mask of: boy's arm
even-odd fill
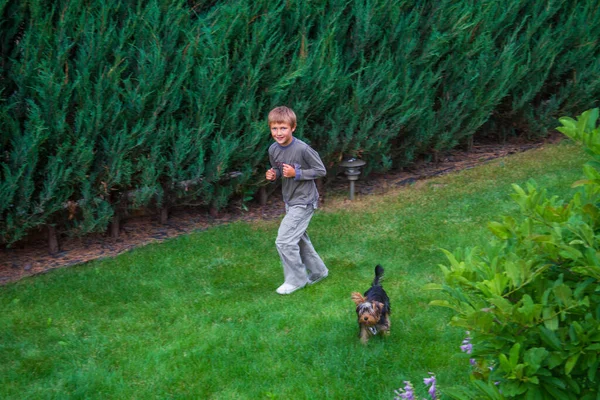
[[[303,169],[296,167],[296,173],[295,180],[312,180],[326,176],[326,170],[324,165],[319,155],[315,150],[310,147],[307,147],[304,153],[303,157],[309,168]]]
[[[280,167],[278,167],[276,162],[274,161],[270,152],[269,153],[269,161],[272,168],[275,171],[276,175],[276,180],[280,178],[282,175],[282,171],[281,173]]]

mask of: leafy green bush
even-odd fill
[[[512,197],[520,207],[521,217],[504,216],[500,221],[488,224],[496,238],[485,248],[464,249],[446,253],[450,265],[443,265],[444,284],[431,286],[449,295],[449,300],[434,300],[432,304],[449,307],[456,311],[451,323],[467,329],[471,335],[469,350],[474,370],[472,376],[476,389],[447,390],[446,394],[463,399],[478,397],[496,398],[559,399],[600,399],[600,285],[600,128],[595,126],[599,115],[598,108],[584,112],[577,120],[565,117],[560,119],[562,126],[557,129],[583,146],[595,159],[583,167],[586,179],[573,183],[580,190],[570,199],[559,199],[530,182],[525,188],[515,185]]]

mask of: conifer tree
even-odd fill
[[[83,235],[106,230],[112,220],[113,235],[118,234],[119,223],[134,208],[158,210],[164,223],[170,209],[184,203],[219,209],[227,206],[234,196],[246,195],[262,185],[270,138],[265,119],[270,108],[283,104],[293,107],[300,120],[296,135],[318,149],[332,176],[339,161],[348,155],[367,159],[367,172],[407,166],[420,157],[432,157],[481,135],[543,134],[552,118],[592,107],[600,94],[600,45],[600,10],[594,1],[563,0],[546,3],[524,1],[478,4],[445,0],[437,2],[414,0],[330,0],[322,2],[250,0],[216,1],[153,0],[145,2],[124,2],[117,0],[90,0],[80,7],[67,0],[0,0],[0,243],[11,244],[35,229],[56,230],[57,234]]]

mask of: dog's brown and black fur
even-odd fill
[[[389,297],[381,285],[382,277],[383,279],[384,269],[380,264],[375,267],[375,277],[370,288],[362,295],[357,292],[352,293],[351,297],[356,305],[356,311],[358,318],[359,330],[359,336],[363,344],[367,343],[370,337],[375,335],[380,332],[385,335],[389,334],[390,326],[389,316],[391,312]]]

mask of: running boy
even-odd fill
[[[275,291],[283,295],[290,294],[297,290],[320,281],[328,276],[328,270],[324,263],[315,250],[306,232],[308,226],[317,205],[319,195],[315,183],[315,179],[325,176],[326,170],[317,152],[304,142],[292,136],[297,125],[295,112],[288,108],[283,106],[273,109],[268,116],[268,121],[272,137],[275,141],[268,150],[271,167],[266,173],[266,179],[272,181],[282,178],[282,192],[286,210],[286,214],[281,223],[275,243],[283,265],[284,283]]]

